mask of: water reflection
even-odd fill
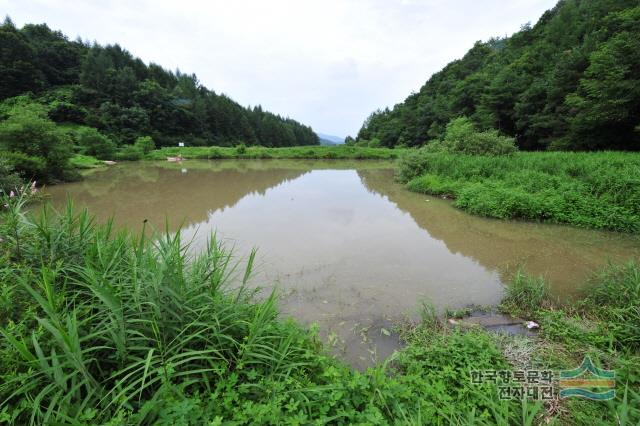
[[[254,284],[270,288],[275,285],[282,295],[281,309],[305,323],[318,322],[326,335],[332,334],[337,344],[335,350],[356,366],[367,366],[373,358],[387,356],[398,342],[380,331],[400,316],[414,312],[422,299],[428,299],[440,308],[493,304],[500,300],[505,279],[516,267],[523,266],[526,271],[548,275],[558,294],[569,294],[590,270],[599,266],[608,258],[615,260],[640,255],[640,244],[637,237],[538,224],[496,221],[471,216],[453,208],[448,202],[408,192],[394,182],[391,163],[375,162],[245,160],[241,161],[187,161],[181,165],[162,163],[137,163],[94,172],[83,181],[49,188],[53,203],[60,206],[69,196],[103,220],[114,214],[116,225],[139,229],[144,219],[162,230],[167,219],[171,233],[182,223],[185,240],[192,240],[194,251],[205,244],[213,231],[236,247],[237,253],[247,253],[253,247],[259,247],[258,268]]]
[[[409,213],[416,223],[433,237],[444,242],[448,250],[472,258],[489,269],[498,271],[505,282],[519,269],[531,274],[544,276],[550,282],[553,293],[559,297],[575,296],[581,289],[575,284],[584,282],[594,272],[609,262],[621,262],[640,256],[640,239],[636,236],[527,222],[494,220],[477,217],[452,208],[450,202],[435,197],[421,196],[407,191],[393,182],[393,172],[389,170],[360,170],[359,174],[364,185],[369,189],[385,196],[401,210]]]

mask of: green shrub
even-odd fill
[[[156,146],[154,140],[149,136],[141,136],[143,137],[138,137],[135,142],[134,146],[145,155],[147,154],[156,148]]]
[[[476,131],[472,122],[467,117],[460,117],[450,121],[447,126],[442,144],[431,145],[431,150],[437,149],[441,149],[448,152],[475,155],[505,155],[514,153],[517,149],[514,138],[499,135],[497,130],[491,130],[480,132]]]
[[[116,144],[109,138],[100,133],[97,129],[86,127],[82,127],[75,132],[76,143],[81,147],[84,154],[95,157],[101,160],[109,160],[113,159],[117,149]]]
[[[225,157],[221,149],[220,149],[216,147],[212,147],[208,149],[207,158],[210,159],[220,159]]]
[[[15,173],[13,165],[9,162],[7,157],[9,153],[0,152],[0,194],[4,192],[6,193],[16,188],[22,184],[22,181],[17,173]]]
[[[47,167],[46,160],[39,156],[30,156],[20,152],[2,152],[2,155],[5,162],[11,169],[16,171],[19,176],[24,180],[36,180],[38,177],[46,174]]]
[[[52,182],[69,179],[75,176],[68,161],[72,154],[71,144],[67,136],[56,129],[56,124],[44,117],[42,112],[25,107],[11,110],[11,116],[0,123],[0,151],[7,151],[22,154],[21,159],[13,162],[14,169],[22,176],[46,182]]]
[[[76,168],[83,169],[87,169],[94,168],[98,166],[104,165],[104,162],[98,160],[94,157],[85,155],[77,154],[72,157],[70,161],[71,165]]]
[[[116,152],[115,156],[116,160],[121,161],[136,161],[142,159],[143,153],[136,146],[130,145],[124,145]]]
[[[73,103],[64,101],[57,100],[52,102],[49,106],[48,117],[57,122],[76,123],[80,124],[84,123],[87,113],[86,109]]]
[[[237,155],[241,155],[239,156],[246,154],[247,150],[247,149],[246,145],[242,144],[240,144],[236,146],[235,150]]]

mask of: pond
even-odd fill
[[[640,256],[640,238],[629,235],[515,221],[500,221],[472,216],[454,208],[449,201],[407,191],[393,179],[393,163],[380,161],[298,160],[231,160],[209,161],[188,160],[181,164],[140,162],[89,171],[84,181],[49,187],[47,191],[55,208],[63,207],[69,196],[77,207],[86,207],[102,221],[114,216],[115,226],[141,230],[143,221],[161,231],[182,229],[184,241],[191,241],[193,251],[204,246],[213,232],[240,256],[246,256],[254,246],[259,250],[253,284],[267,290],[278,287],[281,311],[303,323],[317,323],[335,353],[360,369],[388,355],[399,344],[392,331],[393,323],[406,316],[414,317],[423,301],[428,301],[440,309],[497,304],[510,277],[518,269],[547,278],[556,297],[569,298],[579,291],[577,285],[608,261],[617,262]]]

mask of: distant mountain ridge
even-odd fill
[[[332,145],[343,144],[345,140],[345,138],[332,135],[324,134],[325,133],[316,132],[316,133],[320,139],[320,143],[324,145]]]

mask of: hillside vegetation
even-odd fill
[[[118,45],[103,46],[78,40],[72,42],[60,32],[51,30],[44,24],[36,25],[28,24],[19,30],[8,17],[0,27],[0,190],[15,187],[16,177],[48,183],[70,180],[78,176],[69,160],[73,154],[88,155],[103,160],[136,160],[156,147],[175,146],[180,142],[188,146],[234,146],[240,144],[272,147],[306,145],[319,145],[319,139],[312,129],[293,120],[264,111],[260,106],[249,108],[242,107],[224,94],[218,94],[202,85],[194,74],[168,71],[153,63],[147,65]]]
[[[104,46],[79,40],[71,41],[60,32],[51,30],[44,24],[29,24],[18,30],[8,18],[0,27],[0,100],[25,94],[45,108],[49,118],[56,122],[86,125],[97,129],[118,144],[132,144],[138,136],[151,136],[159,146],[172,145],[179,141],[192,145],[233,145],[240,143],[272,146],[313,145],[319,143],[317,135],[310,128],[295,121],[265,111],[259,106],[247,108],[241,106],[225,95],[216,93],[203,86],[195,75],[169,71],[154,63],[147,65],[117,44]]]
[[[640,8],[636,0],[561,0],[554,8],[546,12],[535,25],[525,25],[509,38],[498,38],[476,43],[463,58],[452,62],[431,77],[420,89],[392,108],[374,112],[364,123],[357,136],[358,143],[373,146],[420,146],[442,137],[449,122],[458,116],[466,116],[481,130],[497,129],[502,134],[515,138],[518,148],[528,150],[560,149],[565,150],[640,150]]]

